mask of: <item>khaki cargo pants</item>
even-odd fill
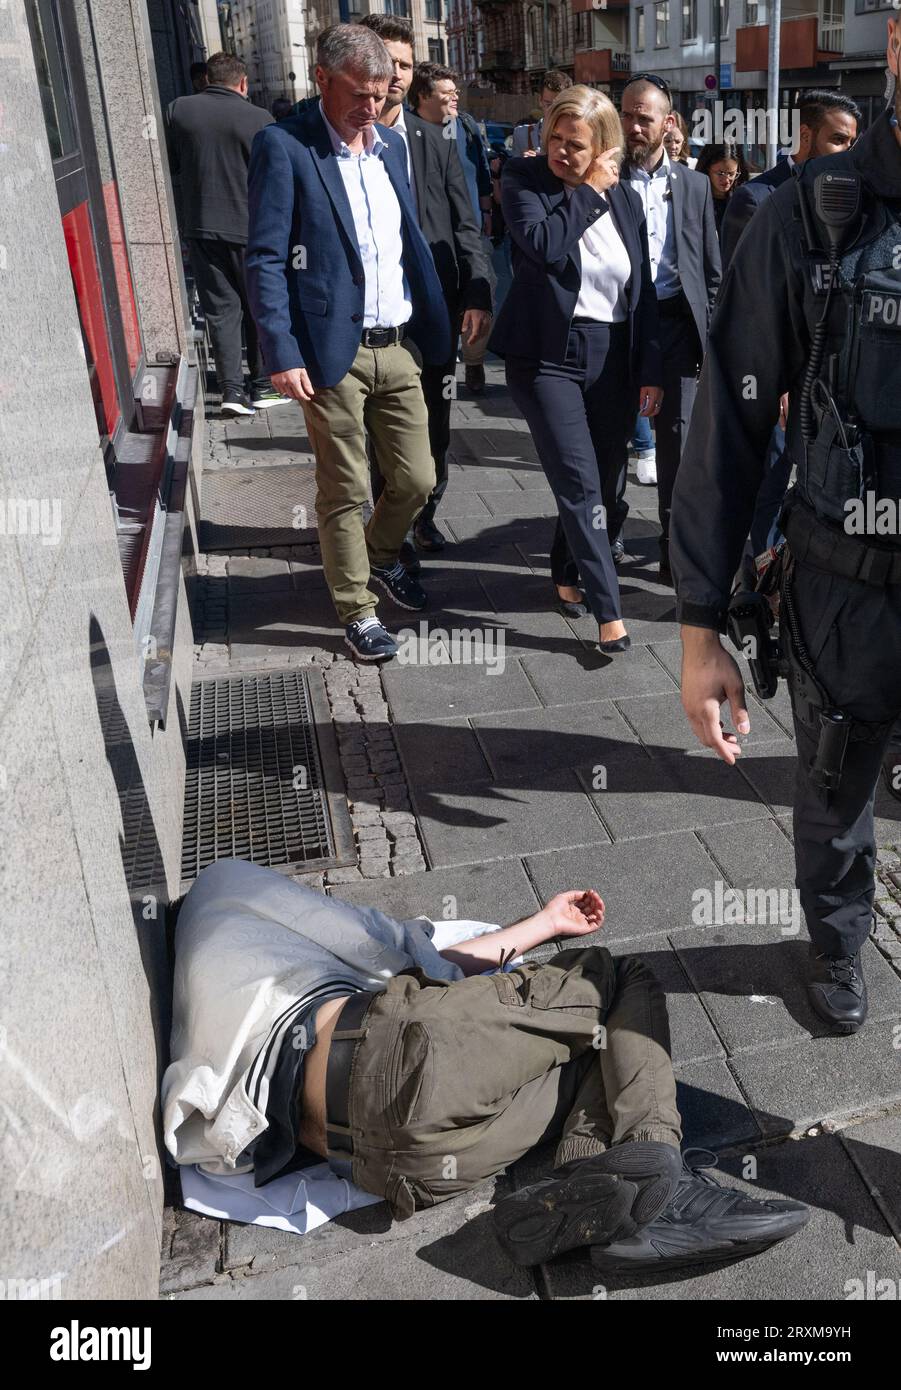
[[[302,407],[316,462],[316,510],[324,573],[340,622],[345,625],[375,613],[379,594],[369,587],[370,564],[382,567],[394,565],[408,529],[435,487],[435,467],[430,448],[427,413],[420,382],[423,358],[414,342],[409,338],[396,345],[380,348],[360,347],[347,374],[335,387],[316,389],[313,399]],[[366,448],[367,431],[371,436],[385,484],[368,524],[364,527],[361,510],[369,497],[369,465]]]
[[[386,1197],[397,1220],[474,1187],[508,1166],[541,1141],[559,1137],[554,1166],[598,1153],[625,1140],[655,1140],[679,1146],[681,1140],[665,996],[649,968],[635,956],[615,961],[604,947],[563,950],[551,962],[526,964],[509,973],[471,977],[449,984],[435,982],[418,971],[394,977],[366,1013],[352,1064],[349,1097],[353,1181],[364,1190]]]

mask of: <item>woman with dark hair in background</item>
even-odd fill
[[[688,167],[694,169],[697,165],[697,159],[691,156],[690,149],[689,132],[684,118],[678,111],[673,111],[674,126],[664,134],[664,146],[670,159],[684,164]]]
[[[750,174],[745,158],[740,146],[730,143],[704,145],[697,162],[696,171],[707,175],[710,181],[717,234],[720,238],[723,219],[731,197],[735,189],[748,181]]]
[[[638,195],[618,178],[622,131],[616,108],[605,95],[581,85],[562,91],[544,118],[541,155],[513,158],[507,163],[502,180],[502,207],[513,245],[513,282],[490,339],[490,349],[505,358],[507,388],[531,430],[542,465],[557,501],[559,520],[551,556],[556,601],[569,616],[585,614],[582,597],[599,624],[599,649],[605,654],[626,651],[631,643],[622,620],[619,590],[611,547],[622,521],[616,509],[627,462],[627,441],[639,406],[646,417],[657,414],[662,396],[657,304],[652,278],[644,212]]]

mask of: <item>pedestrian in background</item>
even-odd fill
[[[492,307],[491,273],[455,141],[443,138],[443,128],[416,115],[403,104],[414,77],[413,27],[411,21],[391,15],[371,14],[360,22],[381,38],[395,67],[379,123],[398,132],[406,143],[408,173],[421,228],[432,253],[445,298],[453,336],[446,361],[423,367],[421,382],[429,419],[429,435],[436,476],[435,487],[413,526],[413,540],[418,551],[435,552],[445,548],[446,539],[434,520],[448,483],[447,453],[450,443],[450,417],[456,373],[457,328],[461,323],[465,340],[486,340],[491,325]],[[373,500],[377,501],[384,485],[376,440],[370,441]],[[408,568],[417,555],[402,547],[401,558]]]
[[[165,127],[170,167],[177,189],[176,200],[181,234],[186,242],[200,302],[208,326],[224,414],[247,416],[281,401],[267,375],[246,293],[244,259],[248,233],[247,173],[253,139],[260,130],[273,122],[270,114],[247,101],[248,81],[244,62],[230,54],[217,53],[206,62],[208,85],[195,94],[176,98],[166,109]],[[242,325],[250,376],[250,392],[245,389],[242,347]]]
[[[691,156],[688,127],[683,117],[679,112],[672,112],[674,124],[672,128],[664,134],[664,146],[671,160],[679,162],[692,169],[697,167],[697,159]]]
[[[707,144],[703,148],[696,164],[696,172],[708,176],[714,201],[713,207],[717,236],[721,239],[723,221],[731,199],[736,189],[749,181],[750,175],[741,147],[733,143],[726,142],[719,144]]]
[[[536,155],[542,151],[542,121],[559,94],[573,85],[572,79],[564,72],[557,70],[550,70],[545,74],[539,103],[539,108],[542,114],[537,120],[530,119],[515,126],[512,136],[512,154],[517,155]]]
[[[669,563],[668,538],[672,493],[689,424],[712,311],[722,273],[709,179],[668,158],[663,139],[674,123],[670,90],[665,80],[654,74],[642,72],[627,82],[622,95],[622,122],[627,158],[622,175],[640,197],[646,218],[651,265],[660,314],[660,343],[663,360],[663,405],[655,421],[658,510],[661,529],[659,579],[666,584],[673,583]],[[620,510],[626,510],[624,500],[619,501]]]
[[[422,119],[437,125],[444,125],[456,140],[458,152],[466,179],[486,261],[491,262],[492,248],[490,243],[492,182],[489,164],[489,152],[473,116],[458,110],[459,87],[457,74],[451,68],[435,63],[421,63],[416,66],[408,102],[415,113]],[[473,394],[483,394],[485,386],[484,360],[486,351],[487,336],[477,338],[464,335],[462,339],[462,351],[467,389]]]

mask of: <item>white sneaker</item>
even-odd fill
[[[645,485],[657,485],[656,454],[654,450],[638,453],[636,461],[636,475],[638,483]]]

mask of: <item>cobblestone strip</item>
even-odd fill
[[[872,936],[876,946],[901,976],[901,858],[900,847],[890,847],[877,850],[875,914]]]
[[[359,663],[342,654],[307,644],[283,653],[254,658],[253,663],[229,663],[227,581],[230,556],[208,554],[199,558],[194,601],[195,632],[202,640],[195,645],[195,676],[231,671],[242,674],[288,664],[314,664],[322,668],[344,774],[358,857],[357,866],[326,871],[325,883],[329,886],[370,878],[402,876],[424,871],[427,867],[377,668]],[[308,563],[317,560],[318,548],[309,544],[241,552],[254,558],[271,558]],[[323,875],[299,875],[298,880],[322,887]]]

